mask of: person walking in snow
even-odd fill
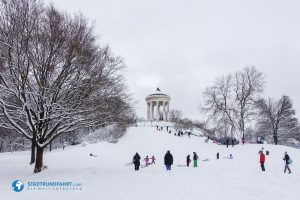
[[[147,166],[149,165],[149,160],[150,160],[148,156],[148,154],[144,160],[145,162],[146,167]]]
[[[154,154],[151,158],[151,160],[152,160],[150,164],[155,164],[155,160],[156,160],[154,156]]]
[[[260,151],[260,163],[262,171],[265,171],[265,165],[264,167],[265,160],[265,156],[263,152],[264,151]]]
[[[285,165],[284,172],[285,174],[287,169],[289,172],[290,174],[291,172],[291,171],[289,167],[289,164],[291,164],[291,160],[288,154],[287,153],[286,151],[283,159],[285,161]]]
[[[140,156],[137,152],[133,158],[133,164],[135,165],[135,169],[136,171],[139,170],[140,162],[141,157]]]
[[[168,127],[169,129],[168,125],[166,128],[166,129],[168,133]]]
[[[227,149],[229,145],[229,138],[227,138],[226,141]]]
[[[169,150],[168,150],[166,154],[165,155],[164,159],[164,163],[166,167],[166,168],[168,171],[171,170],[171,166],[173,163],[173,157]]]
[[[191,155],[188,155],[186,159],[187,165],[188,168],[191,161],[190,156]]]
[[[195,151],[194,153],[193,151],[193,155],[194,167],[198,167],[198,156]]]

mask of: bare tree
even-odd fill
[[[237,112],[235,108],[234,102],[233,87],[233,79],[231,75],[227,75],[217,79],[216,80],[212,86],[206,88],[204,92],[205,101],[205,105],[202,109],[206,112],[210,113],[210,117],[211,117],[216,120],[218,125],[221,121],[223,123],[226,128],[225,131],[229,126],[229,132],[226,131],[226,133],[226,137],[231,136],[232,138],[237,126],[235,119],[236,113]]]
[[[259,96],[262,91],[264,82],[264,78],[261,72],[257,71],[255,67],[245,67],[242,71],[238,71],[233,74],[235,75],[230,74],[223,76],[219,78],[214,82],[212,86],[206,88],[205,92],[204,90],[205,103],[202,109],[207,113],[209,113],[209,117],[215,120],[217,130],[225,132],[223,134],[219,134],[226,137],[244,137],[247,124],[253,120],[256,113],[255,101]]]
[[[40,172],[43,165],[43,152],[45,147],[60,135],[71,132],[79,128],[97,126],[111,121],[124,112],[131,110],[125,92],[121,92],[122,85],[120,71],[124,66],[122,60],[111,53],[108,47],[101,47],[96,44],[97,39],[87,19],[80,15],[71,16],[58,10],[52,6],[45,7],[39,0],[1,0],[0,7],[0,93],[1,126],[13,130],[31,140],[37,151],[36,155],[35,172]],[[120,102],[128,108],[120,109]]]
[[[275,146],[281,141],[282,142],[286,141],[289,137],[294,136],[293,133],[298,133],[299,125],[296,117],[295,116],[295,110],[293,109],[293,105],[289,97],[284,95],[278,100],[273,99],[269,98],[267,100],[261,99],[257,102],[257,106],[259,109],[259,113],[260,117],[259,122],[261,129],[268,133],[272,135]]]
[[[174,123],[179,123],[179,122],[182,118],[182,111],[174,109],[171,109],[169,113],[170,121]]]
[[[250,122],[256,115],[255,100],[259,98],[259,94],[261,93],[263,89],[264,79],[263,74],[257,70],[254,66],[249,67],[244,67],[243,71],[239,71],[234,74],[234,90],[235,96],[236,112],[237,116],[236,117],[238,122],[237,127],[241,134],[243,139],[245,136],[245,132],[246,124]]]

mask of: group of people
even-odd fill
[[[163,131],[163,127],[161,126],[160,128],[157,124],[156,126],[156,130],[159,131]],[[169,133],[171,133],[171,129],[170,131],[169,126],[166,126],[166,131]]]
[[[284,172],[285,174],[288,169],[290,175],[291,172],[289,165],[293,162],[292,161],[290,157],[286,151],[283,158],[283,159],[285,163]],[[260,149],[259,154],[260,155],[259,158],[260,164],[262,171],[265,171],[265,165],[264,165],[266,160],[265,155],[262,149],[261,151]]]
[[[169,150],[168,150],[164,157],[164,164],[166,167],[167,171],[171,170],[171,166],[173,165],[173,156]],[[288,169],[289,174],[290,172],[291,174],[291,170],[289,166],[292,162],[291,158],[290,157],[286,151],[283,158],[283,159],[285,163],[284,172],[285,174]],[[265,155],[263,149],[259,151],[259,158],[260,164],[262,171],[265,171],[265,165],[264,165],[266,160]],[[140,156],[138,153],[136,153],[133,158],[133,163],[135,167],[135,170],[139,170],[141,157]],[[152,165],[150,164],[155,164],[156,157],[153,155],[150,159],[148,155],[147,155],[144,160],[145,162],[145,166]],[[198,160],[199,158],[196,152],[193,152],[193,167],[198,167]],[[186,166],[189,167],[192,160],[190,154],[188,154],[186,158]],[[231,153],[229,159],[233,159],[233,157]],[[217,159],[219,159],[219,151],[217,154]],[[268,151],[266,151],[267,155],[269,154]],[[149,162],[151,159],[151,163]]]
[[[231,138],[231,144],[233,148],[234,146],[237,141],[234,137],[232,140]],[[227,149],[230,143],[229,138],[226,139],[226,143]]]
[[[173,165],[173,156],[170,152],[169,149],[165,155],[164,160],[164,164],[166,167],[166,168],[168,171],[171,170],[171,166]],[[141,157],[140,156],[137,151],[133,158],[133,162],[136,171],[139,170]],[[151,165],[151,164],[155,164],[156,157],[155,159],[154,154],[150,159],[148,154],[144,160],[145,162],[145,166]],[[194,167],[198,167],[198,160],[199,158],[196,152],[193,152],[193,165]],[[187,166],[188,168],[191,162],[190,155],[188,155],[186,159]],[[152,162],[150,163],[149,162],[151,158]]]
[[[145,166],[152,165],[150,164],[155,164],[155,161],[156,159],[154,155],[150,158],[149,157],[148,155],[147,155],[144,160],[145,162]],[[151,163],[149,163],[149,162],[151,158]]]
[[[265,143],[265,139],[264,136],[258,136],[257,139],[257,144],[264,144]]]
[[[176,129],[175,133],[174,131],[174,136],[178,136],[180,137],[184,135],[188,135],[188,137],[190,137],[192,133],[190,132],[192,131],[187,131],[183,132],[182,130],[178,130]],[[156,130],[159,131],[163,131],[164,129],[164,128],[162,125],[161,127],[157,125],[156,126]],[[166,130],[168,134],[169,133],[171,134],[172,132],[170,128],[168,127],[170,126],[166,126]]]
[[[133,163],[135,167],[136,172],[138,169],[139,171],[141,157],[140,156],[138,153],[136,153],[133,158],[132,164]],[[145,161],[145,165],[146,167],[150,165],[155,164],[155,161],[156,159],[154,155],[150,158],[149,157],[148,155],[147,155],[144,160]],[[149,162],[151,159],[151,163]]]
[[[196,152],[193,152],[193,165],[194,167],[198,167],[198,160],[199,158]],[[187,166],[188,168],[191,162],[190,155],[188,155],[186,159]]]

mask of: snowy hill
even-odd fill
[[[217,145],[211,142],[205,143],[205,137],[180,137],[167,133],[165,129],[161,131],[157,131],[155,126],[151,127],[147,124],[139,124],[139,126],[129,128],[126,135],[116,144],[105,142],[83,146],[79,145],[51,152],[46,152],[44,156],[44,162],[49,168],[38,174],[32,174],[33,166],[28,165],[30,153],[26,152],[4,153],[0,154],[0,197],[5,200],[44,199],[86,199],[127,200],[139,199],[143,200],[152,199],[172,200],[195,199],[223,199],[254,200],[278,199],[295,200],[300,198],[300,193],[298,189],[300,182],[300,150],[283,146],[245,144],[227,148],[222,145]],[[82,190],[76,191],[29,191],[26,183],[38,181],[67,181],[78,182],[82,183]],[[146,155],[157,157],[156,164],[135,172],[132,165],[126,167],[125,163],[129,163],[137,151],[143,159]],[[193,151],[197,152],[200,158],[199,168],[178,167],[177,165],[184,165],[187,154],[192,154]],[[263,148],[270,151],[270,155],[266,157],[266,172],[260,171],[258,151]],[[294,161],[291,166],[292,174],[283,174],[284,163],[282,157],[286,150]],[[167,150],[170,150],[174,158],[174,164],[171,171],[166,171],[162,161]],[[22,192],[16,193],[11,189],[11,185],[14,180],[22,180],[26,185]],[[223,159],[233,153],[234,159]],[[216,152],[220,152],[220,159],[216,160]],[[90,153],[98,156],[91,158]],[[210,161],[201,161],[208,158]]]

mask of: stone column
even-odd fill
[[[147,102],[147,119],[149,122],[150,118],[150,104],[151,103]]]
[[[149,120],[153,120],[153,104],[151,100],[150,105],[149,110],[150,108],[149,116]]]
[[[156,101],[157,106],[156,111],[157,109],[156,114],[156,118],[158,122],[159,120],[159,101]]]
[[[167,106],[166,117],[166,121],[170,120],[169,119],[169,102],[167,102]]]
[[[163,101],[163,120],[166,121],[166,116],[165,103],[167,102]]]

